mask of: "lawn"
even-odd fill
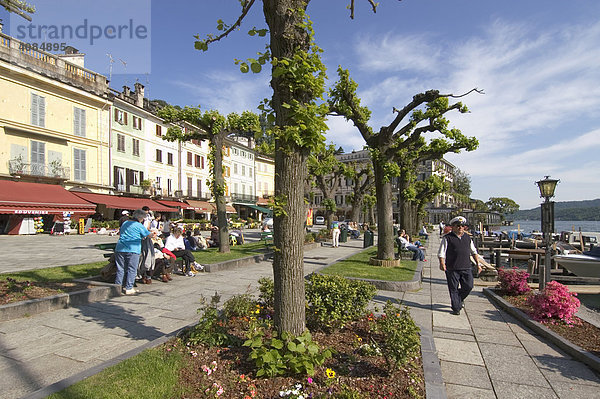
[[[401,266],[395,267],[386,267],[374,266],[369,264],[369,259],[376,256],[377,248],[373,247],[365,250],[351,257],[338,262],[321,270],[320,273],[327,274],[340,275],[346,277],[350,277],[389,281],[409,281],[413,278],[417,265],[417,261],[407,260],[401,260]]]
[[[180,352],[174,351],[165,352],[164,348],[160,347],[143,351],[138,355],[108,368],[102,372],[77,383],[58,393],[48,396],[49,399],[70,399],[93,398],[97,399],[132,398],[162,399],[172,397],[179,397],[181,393],[178,382],[180,369],[184,366],[185,360]]]
[[[14,273],[10,273],[0,274],[0,278],[5,279],[9,277],[19,281],[44,282],[61,282],[70,281],[74,279],[84,278],[101,274],[100,270],[105,266],[107,262],[103,261],[89,263],[77,265],[62,266],[30,270]]]
[[[220,253],[216,247],[210,248],[206,250],[194,251],[192,252],[197,262],[201,264],[211,264],[260,254],[265,252],[266,246],[262,241],[247,243],[240,245],[230,246],[230,253]]]

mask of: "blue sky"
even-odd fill
[[[485,200],[493,196],[509,196],[526,209],[537,206],[541,200],[534,182],[548,175],[561,180],[556,191],[555,201],[579,200],[600,198],[600,83],[600,2],[593,0],[552,1],[546,0],[507,0],[500,2],[473,0],[381,0],[377,13],[373,15],[366,0],[357,0],[356,18],[350,21],[347,0],[313,0],[308,11],[314,23],[317,43],[322,47],[330,81],[335,81],[338,64],[349,69],[352,77],[359,85],[358,94],[372,111],[372,126],[376,130],[392,121],[392,107],[402,107],[418,92],[434,88],[449,93],[463,93],[475,87],[485,90],[485,95],[472,94],[462,100],[472,112],[464,115],[448,114],[452,125],[479,139],[481,147],[475,152],[447,156],[449,160],[472,177],[473,197]],[[148,28],[148,35],[137,40],[125,37],[97,42],[94,46],[83,40],[73,44],[86,54],[86,67],[108,75],[110,62],[107,52],[113,56],[111,87],[119,90],[138,81],[145,85],[148,96],[181,105],[200,105],[204,109],[217,109],[224,113],[254,109],[262,99],[271,95],[268,74],[241,74],[232,59],[253,57],[266,46],[265,40],[245,34],[252,26],[265,27],[260,0],[241,29],[203,53],[193,49],[194,35],[212,33],[218,18],[230,22],[237,18],[238,0],[104,1],[40,0],[34,22],[53,17],[62,24],[79,24],[85,17],[103,27],[127,23],[129,19]],[[348,151],[363,147],[363,140],[354,127],[339,118],[330,118],[327,139]],[[10,34],[15,35],[10,26],[23,22],[0,12]]]

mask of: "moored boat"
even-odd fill
[[[583,254],[575,254],[555,255],[553,258],[556,263],[563,268],[579,277],[587,277],[600,278],[600,247],[595,247],[593,250],[584,252]]]

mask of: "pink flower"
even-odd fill
[[[313,379],[310,377],[308,377],[307,380],[308,384],[312,384],[313,383]]]

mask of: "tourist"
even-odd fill
[[[443,219],[441,222],[440,220],[439,227],[439,232],[440,236],[443,235],[445,225]]]
[[[195,274],[192,270],[192,266],[197,270],[202,270],[204,267],[197,263],[191,251],[185,249],[185,244],[183,239],[182,232],[181,228],[177,227],[173,230],[173,234],[168,236],[164,246],[170,251],[177,257],[181,257],[183,260],[183,274],[189,277],[195,276]]]
[[[117,268],[115,283],[120,286],[124,286],[124,291],[125,295],[131,295],[137,292],[133,287],[137,272],[143,239],[153,234],[144,227],[142,223],[146,215],[145,211],[139,209],[133,212],[132,220],[128,220],[124,222],[120,230],[120,237],[115,249],[115,261]],[[125,276],[125,285],[123,283]]]
[[[338,222],[337,221],[332,223],[332,246],[335,248],[339,247],[339,239],[341,231],[340,230]]]
[[[129,211],[127,210],[123,210],[121,213],[122,215],[119,220],[119,227],[121,227],[125,221],[130,220],[131,220]]]
[[[475,261],[480,273],[482,269],[477,255],[477,251],[469,235],[464,233],[467,227],[467,221],[462,215],[454,218],[449,222],[452,230],[447,234],[442,237],[438,254],[440,270],[445,271],[451,302],[452,314],[459,315],[461,310],[464,306],[464,301],[472,290],[473,286],[473,278],[471,262],[472,257]]]
[[[412,260],[425,261],[425,255],[421,247],[419,242],[413,243],[410,242],[410,237],[406,233],[404,229],[398,230],[398,236],[396,240],[398,245],[398,258],[400,258],[401,250],[408,250],[413,252],[413,256]]]
[[[152,278],[155,266],[155,262],[154,249],[151,237],[147,237],[142,240],[142,246],[139,263],[138,275],[142,283],[147,284],[152,284]],[[151,225],[153,220],[154,219],[148,206],[145,206],[141,208],[146,214],[142,223],[147,230],[152,231]]]

